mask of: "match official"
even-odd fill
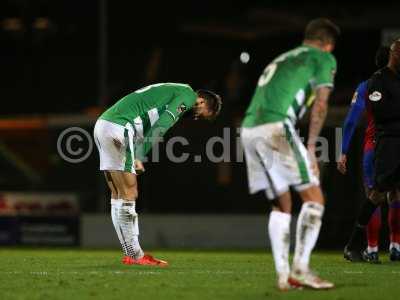
[[[369,81],[368,88],[368,100],[376,125],[375,179],[376,188],[381,192],[396,190],[398,197],[400,185],[400,38],[391,45],[388,66],[380,70],[373,75]]]

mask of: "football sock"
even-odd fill
[[[378,246],[371,246],[373,247],[369,246],[367,248],[367,252],[370,253],[378,252]]]
[[[373,203],[368,199],[368,201],[366,201],[362,207],[357,221],[359,225],[364,226],[366,226],[368,223],[372,215],[375,211],[377,208],[379,206]]]
[[[351,250],[360,250],[362,249],[365,236],[365,227],[368,223],[373,213],[376,209],[378,206],[374,204],[369,200],[368,200],[366,201],[365,201],[362,207],[350,237],[348,244],[348,248]]]
[[[296,270],[307,271],[309,267],[310,256],[313,249],[314,248],[318,238],[322,221],[322,218],[324,210],[324,206],[320,204],[313,202],[305,202],[302,206],[298,219],[296,229],[296,241],[294,257],[293,262],[293,268]]]
[[[141,258],[144,254],[140,246],[138,238],[139,234],[138,221],[138,216],[135,210],[135,201],[127,201],[120,199],[111,199],[111,215],[113,224],[117,234],[119,240],[121,244],[124,255],[129,256],[135,259]]]
[[[290,225],[291,215],[289,214],[277,211],[272,211],[269,216],[269,220],[268,229],[275,265],[276,272],[281,276],[288,276],[290,271],[289,262],[290,233]]]
[[[400,202],[396,201],[394,201],[389,205],[388,219],[390,234],[390,240],[391,244],[390,248],[396,247],[399,251],[400,249],[399,245],[400,243]]]
[[[394,248],[399,251],[400,251],[400,244],[399,243],[391,242],[390,245],[390,251],[393,247]]]
[[[378,251],[379,239],[379,234],[381,226],[381,211],[380,207],[378,207],[373,214],[368,223],[367,228],[368,251],[369,253]]]

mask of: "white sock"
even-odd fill
[[[367,248],[367,252],[369,253],[378,252],[378,246],[373,247],[369,246]]]
[[[269,216],[269,220],[268,229],[275,265],[275,269],[279,276],[288,276],[290,272],[289,259],[290,235],[290,225],[291,215],[277,211],[272,211]]]
[[[393,248],[394,248],[400,251],[400,244],[399,243],[391,242],[390,245],[389,251],[390,250]]]
[[[294,256],[293,263],[293,267],[295,270],[306,271],[309,269],[309,265],[310,257],[312,251],[317,241],[319,234],[321,225],[321,221],[324,209],[323,205],[313,202],[305,202],[302,206],[298,219],[296,229],[296,243]]]
[[[135,259],[141,258],[144,254],[140,246],[138,238],[139,234],[138,221],[138,215],[135,210],[135,201],[126,201],[122,199],[111,199],[111,215],[113,224],[121,244],[124,255],[129,256]]]

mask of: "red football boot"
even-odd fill
[[[133,257],[128,256],[124,256],[122,260],[122,263],[126,265],[132,265],[136,263],[135,259],[131,258]]]
[[[135,264],[140,265],[145,265],[162,267],[166,267],[168,266],[168,262],[154,258],[154,257],[148,254],[145,254],[142,258],[135,260],[134,261]]]

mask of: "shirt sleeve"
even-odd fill
[[[161,114],[159,118],[144,138],[143,142],[136,146],[135,157],[140,160],[143,160],[154,144],[158,143],[165,134],[179,119],[186,111],[191,109],[194,104],[196,100],[196,94],[192,91],[188,92],[183,92],[178,94],[168,105],[165,111]]]
[[[387,92],[384,85],[380,75],[378,74],[371,78],[368,84],[368,101],[373,104],[375,103],[377,104],[378,103],[387,96]]]
[[[314,84],[316,89],[320,87],[332,87],[333,89],[334,84],[334,80],[337,68],[337,65],[336,60],[332,54],[328,53],[323,53],[323,55],[321,55],[317,61],[316,71],[315,76],[315,80]]]
[[[345,120],[343,127],[343,135],[342,150],[342,154],[347,154],[350,146],[351,140],[353,136],[355,129],[361,118],[365,110],[365,98],[367,95],[367,87],[365,82],[360,84],[356,90],[353,96],[351,106]]]

